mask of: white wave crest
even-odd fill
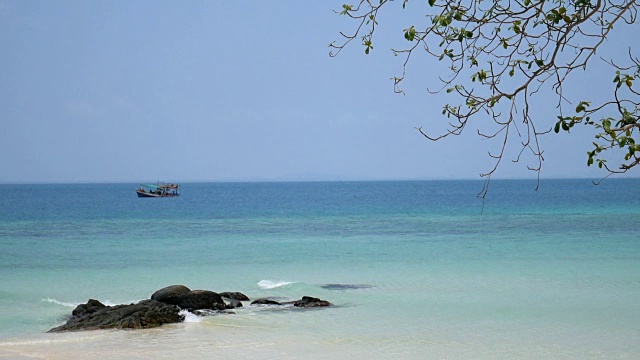
[[[131,300],[126,302],[120,303],[113,302],[110,300],[101,301],[104,305],[108,306],[127,305],[132,304],[136,304],[145,299],[141,299],[139,300]]]
[[[83,303],[75,303],[63,302],[53,298],[43,298],[42,301],[43,301],[63,306],[68,307],[72,307],[74,308]],[[128,305],[129,304],[137,304],[137,303],[142,300],[132,300],[128,302],[123,303],[119,303],[113,302],[109,300],[100,301],[105,305],[108,306],[114,306],[124,304]]]
[[[262,280],[257,283],[257,284],[260,288],[265,289],[273,289],[285,286],[296,283],[295,282],[281,281],[283,280],[278,281],[266,280]]]
[[[202,320],[202,318],[186,310],[182,310],[178,313],[183,316],[184,316],[184,322],[201,322]]]
[[[74,308],[79,304],[74,303],[62,302],[58,300],[51,298],[43,298],[42,301],[43,301],[59,305],[67,307],[71,307]]]

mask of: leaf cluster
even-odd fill
[[[615,100],[608,103],[601,104],[600,108],[590,109],[591,103],[586,101],[581,101],[575,109],[576,115],[569,117],[560,117],[554,128],[555,133],[562,131],[569,132],[576,124],[583,123],[599,130],[595,137],[592,150],[587,152],[588,158],[586,165],[590,166],[596,163],[599,168],[604,168],[611,173],[619,173],[624,172],[640,164],[640,146],[637,142],[640,130],[640,108],[638,103],[628,99],[640,96],[633,86],[635,80],[640,78],[640,60],[631,58],[633,66],[626,68],[635,70],[631,73],[624,73],[619,69],[613,79]],[[619,155],[622,159],[617,168],[609,167],[604,156],[608,150],[618,150]],[[598,120],[592,120],[593,114],[600,112],[606,107],[613,107],[617,117],[605,117]]]
[[[632,66],[622,67],[612,60],[606,61],[617,71],[611,98],[597,102],[592,99],[576,101],[565,96],[564,87],[581,74],[608,37],[614,26],[635,24],[639,7],[635,0],[610,1],[596,0],[428,0],[429,9],[424,22],[407,26],[401,33],[406,46],[392,49],[393,54],[404,58],[401,75],[392,78],[395,92],[402,93],[401,85],[407,73],[408,65],[414,52],[421,51],[445,63],[447,71],[440,76],[441,84],[429,92],[436,93],[444,92],[452,97],[452,102],[444,105],[442,113],[448,121],[448,131],[440,134],[432,134],[422,128],[417,128],[426,138],[436,141],[448,136],[461,134],[471,118],[490,118],[494,125],[490,132],[478,132],[479,136],[497,141],[499,150],[488,154],[495,160],[493,167],[479,175],[489,178],[495,172],[503,158],[509,141],[517,141],[521,150],[512,160],[517,162],[526,151],[534,161],[526,167],[539,174],[544,159],[538,137],[549,132],[567,132],[578,122],[600,130],[594,149],[589,152],[588,166],[594,163],[611,171],[626,171],[638,164],[636,145],[639,95],[633,88],[640,66],[628,51]],[[353,33],[341,33],[343,42],[330,44],[330,56],[335,56],[353,40],[360,38],[367,54],[372,51],[380,10],[399,3],[388,0],[362,0],[356,5],[344,5],[341,14],[352,19],[357,25]],[[550,124],[539,118],[529,102],[540,91],[552,92],[557,100],[558,121]],[[614,147],[627,149],[624,162],[617,168],[607,166],[601,155]],[[565,116],[566,108],[575,109],[575,115]],[[409,1],[403,0],[402,9],[408,7]]]

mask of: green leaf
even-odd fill
[[[575,109],[577,113],[586,111],[586,107],[590,105],[590,102],[585,101],[581,101]]]
[[[348,12],[353,10],[353,5],[343,4],[343,9],[340,13],[340,15],[344,15],[348,14]]]
[[[428,2],[431,7],[433,7],[435,3],[435,0],[429,0]]]
[[[416,31],[414,26],[411,26],[410,28],[406,30],[404,35],[405,39],[409,41],[413,41],[415,37]]]

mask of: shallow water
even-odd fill
[[[537,193],[529,181],[495,181],[484,207],[474,196],[483,184],[473,181],[184,184],[180,199],[137,199],[134,192],[136,184],[74,185],[9,185],[0,190],[6,202],[0,209],[0,357],[67,359],[106,358],[170,358],[218,356],[230,359],[318,359],[459,358],[640,358],[640,255],[640,225],[633,220],[640,214],[640,179],[606,181],[595,187],[587,180],[545,180]],[[308,295],[332,301],[332,308],[301,310],[245,306],[234,314],[187,318],[188,322],[139,331],[97,331],[48,335],[45,331],[62,323],[76,305],[93,297],[107,304],[131,303],[149,297],[155,290],[173,284],[216,291],[240,291],[254,298],[269,296],[289,300]]]

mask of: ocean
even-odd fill
[[[222,183],[183,183],[180,198],[136,198],[136,184],[3,184],[0,192],[0,359],[144,359],[207,358],[234,359],[640,359],[640,179],[607,179],[597,186],[587,179],[567,180],[542,180],[538,192],[532,180],[494,180],[484,203],[475,196],[482,188],[482,181],[414,181]],[[201,317],[188,313],[185,322],[144,330],[107,330],[46,334],[47,329],[63,324],[75,306],[94,298],[108,305],[131,303],[148,298],[158,289],[178,283],[193,289],[243,292],[251,298],[271,297],[288,301],[311,295],[332,302],[332,307],[302,310],[247,305],[233,313]]]

